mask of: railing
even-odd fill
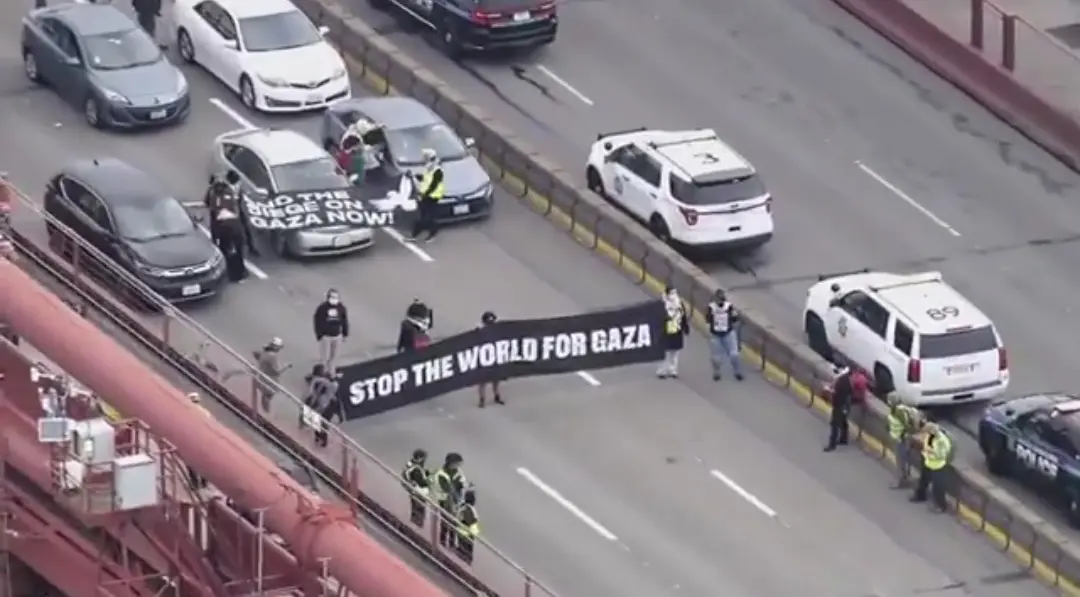
[[[381,462],[334,426],[329,427],[329,445],[323,449],[315,445],[312,432],[302,424],[304,406],[296,396],[259,373],[251,363],[193,320],[155,295],[141,282],[106,259],[104,255],[41,210],[38,204],[9,184],[0,181],[0,194],[7,192],[17,205],[10,234],[19,250],[22,266],[43,269],[50,277],[69,281],[87,311],[108,315],[123,331],[152,345],[184,371],[192,367],[213,386],[254,426],[273,429],[282,434],[296,450],[315,457],[328,473],[327,478],[356,512],[374,518],[398,533],[398,538],[430,557],[434,565],[461,584],[483,594],[497,596],[555,597],[555,593],[530,576],[524,569],[483,539],[477,542],[472,566],[465,565],[452,550],[439,546],[435,533],[436,512],[432,504],[422,529],[409,525],[409,502],[398,472]],[[274,385],[277,392],[272,413],[259,410],[256,385]],[[148,299],[159,313],[136,309],[133,305],[145,307]]]

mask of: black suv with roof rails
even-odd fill
[[[555,0],[368,0],[376,9],[393,12],[398,16],[416,21],[434,33],[444,53],[453,59],[467,52],[491,52],[500,50],[532,48],[552,43],[556,37],[558,21]]]

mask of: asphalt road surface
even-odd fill
[[[485,536],[562,595],[658,594],[785,596],[795,593],[847,597],[963,591],[984,596],[1046,595],[1047,591],[977,536],[906,501],[905,494],[889,491],[886,470],[853,451],[822,455],[823,425],[759,378],[716,384],[706,378],[704,346],[696,337],[684,356],[682,381],[657,381],[647,366],[513,382],[505,391],[509,406],[478,410],[465,392],[347,426],[357,440],[385,461],[399,465],[414,447],[426,447],[436,459],[450,449],[464,453],[470,478],[477,483]],[[251,269],[259,274],[216,300],[191,310],[193,317],[244,354],[276,335],[284,338],[297,375],[314,361],[309,314],[329,286],[339,289],[355,323],[347,358],[360,359],[384,352],[395,338],[396,324],[410,298],[423,297],[438,310],[438,335],[473,327],[482,311],[492,308],[505,317],[556,315],[633,302],[644,296],[639,289],[509,198],[501,195],[493,221],[449,230],[435,242],[414,253],[383,234],[370,252],[340,260],[294,263],[258,259]],[[197,71],[189,71],[196,111],[182,128],[138,134],[110,134],[87,130],[76,113],[46,90],[32,88],[21,75],[17,52],[17,9],[9,5],[0,26],[4,50],[0,64],[0,114],[4,167],[21,187],[33,193],[66,161],[94,155],[114,155],[149,170],[185,199],[201,195],[213,136],[249,122],[313,132],[314,118],[265,119],[241,112],[226,90]]]
[[[799,333],[805,291],[820,275],[869,268],[887,271],[937,271],[996,321],[1010,351],[1013,394],[1075,388],[1075,355],[1080,353],[1080,321],[1075,316],[1075,298],[1080,292],[1080,208],[1074,203],[1079,177],[827,0],[739,0],[723,3],[695,0],[659,4],[642,0],[568,0],[560,5],[560,37],[554,45],[531,55],[454,64],[362,0],[345,0],[357,13],[426,66],[572,172],[583,172],[586,154],[597,133],[636,127],[714,128],[757,166],[774,192],[778,235],[757,255],[734,255],[704,266],[743,304],[751,304],[780,326]],[[961,456],[979,461],[975,442],[961,439]],[[956,416],[970,430],[977,413],[969,410]]]

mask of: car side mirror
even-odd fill
[[[81,66],[82,62],[78,57],[72,57],[68,56],[70,57],[65,57],[65,64],[69,66]]]
[[[238,41],[233,39],[223,41],[223,46],[228,49],[233,50],[238,50],[239,46]]]
[[[320,35],[325,36],[329,34],[330,32],[330,28],[324,25],[325,26],[320,26],[318,27],[318,31]]]

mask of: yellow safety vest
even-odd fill
[[[665,324],[665,334],[670,335],[675,335],[681,333],[683,315],[681,313],[673,317],[668,317]]]
[[[895,441],[899,441],[905,437],[911,430],[912,422],[915,415],[912,408],[903,404],[901,404],[889,410],[888,417],[888,424],[890,437]]]
[[[422,178],[420,185],[422,197],[427,197],[434,201],[438,201],[443,198],[445,190],[445,173],[442,181],[436,186],[432,188],[435,172],[442,172],[441,168],[425,172]]]
[[[938,434],[928,437],[923,450],[924,463],[927,468],[932,471],[941,470],[947,465],[951,451],[951,441],[943,432]]]

